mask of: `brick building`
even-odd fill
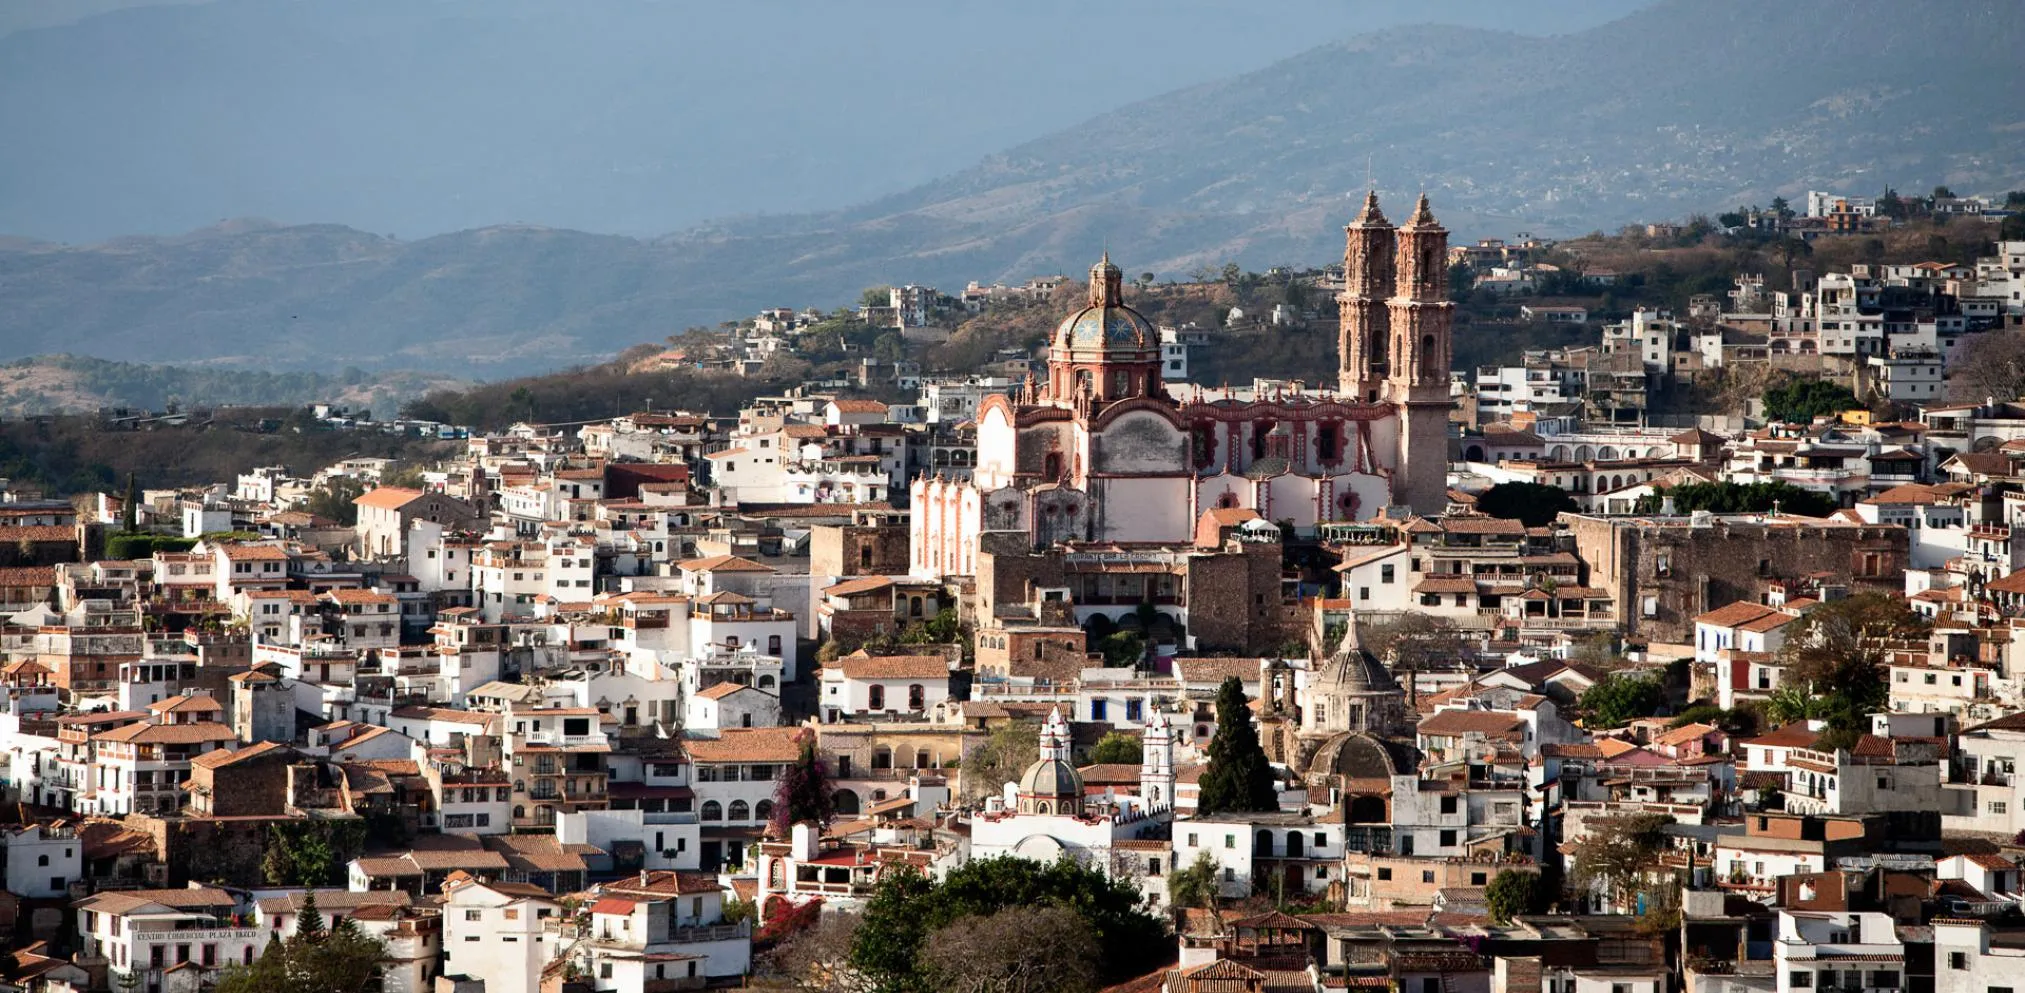
[[[1904,527],[1827,519],[1763,515],[1697,515],[1678,517],[1611,517],[1563,513],[1561,519],[1575,535],[1577,553],[1589,569],[1589,585],[1610,591],[1625,632],[1655,641],[1683,643],[1693,640],[1695,616],[1738,601],[1762,602],[1772,584],[1826,573],[1848,582],[1852,591],[1898,592],[1902,587],[1909,554],[1908,534]]]

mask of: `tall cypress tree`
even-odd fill
[[[127,475],[122,511],[122,530],[127,533],[132,533],[138,530],[138,520],[140,496],[134,472],[130,471]]]
[[[1217,731],[1209,747],[1209,764],[1200,781],[1197,811],[1199,816],[1224,812],[1268,812],[1279,810],[1276,785],[1270,764],[1258,739],[1241,681],[1233,675],[1223,682],[1217,695]]]

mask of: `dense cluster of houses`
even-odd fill
[[[12,487],[0,509],[0,741],[7,796],[0,846],[17,949],[0,984],[15,989],[194,993],[295,930],[311,905],[382,940],[389,992],[666,991],[745,982],[757,929],[800,906],[849,913],[895,872],[937,875],[977,858],[1075,859],[1129,884],[1174,924],[1177,963],[1129,988],[1173,991],[1392,988],[1424,993],[1995,991],[2021,972],[2025,629],[2025,405],[1920,403],[1900,422],[1853,416],[1724,432],[1590,421],[1528,398],[1429,456],[1444,415],[1442,372],[1345,366],[1343,393],[1272,382],[1218,392],[1169,385],[1160,335],[1118,298],[1120,272],[1106,260],[1091,270],[1091,305],[1062,322],[1045,375],[923,382],[920,403],[892,404],[815,390],[757,400],[735,417],[647,410],[594,423],[468,433],[455,456],[425,468],[354,458],[303,476],[268,466],[211,487],[46,500]],[[1786,686],[1807,614],[1862,594],[1896,598],[1927,622],[1921,638],[1873,636],[1888,703],[1860,727],[1670,717],[1686,700],[1763,715]],[[1203,801],[1221,690],[1236,682],[1272,771],[1272,809],[1235,811]],[[1674,512],[1667,489],[1715,480],[1786,482],[1832,498],[1833,514]],[[1401,266],[1395,336],[1446,354],[1439,270]],[[1579,509],[1531,525],[1477,508],[1498,482],[1540,482],[1572,493]],[[1662,714],[1599,722],[1591,691],[1632,678],[1672,688]],[[825,767],[831,822],[786,818],[788,770],[815,758]],[[1644,861],[1629,877],[1582,863],[1598,842],[1649,816]],[[1356,240],[1392,230],[1372,198],[1353,229],[1345,307],[1381,297]],[[1559,913],[1506,912],[1495,894],[1527,876],[1555,889]],[[1442,233],[1423,199],[1397,237],[1438,264]],[[1676,330],[1644,314],[1617,336],[1637,366],[1670,364],[1637,343]],[[364,484],[342,522],[308,509],[344,480]],[[1176,906],[1171,878],[1207,872],[1212,905]],[[973,760],[1032,737],[1010,766]],[[895,289],[895,322],[929,298]]]

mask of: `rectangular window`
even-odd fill
[[[1431,884],[1435,882],[1435,873],[1431,870],[1423,870],[1421,874],[1421,882],[1424,884]]]
[[[1797,970],[1789,973],[1790,986],[1797,989],[1802,988],[1811,988],[1813,984],[1813,975],[1811,971]]]
[[[1389,881],[1393,878],[1391,868],[1381,867],[1377,869],[1377,879],[1381,881]]]

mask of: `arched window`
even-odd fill
[[[774,677],[767,675],[761,675],[758,681],[758,687],[762,689],[769,689],[774,687]]]
[[[1051,813],[1051,805],[1046,801],[1037,801],[1035,804],[1035,810],[1037,814],[1047,814]]]
[[[722,820],[722,806],[718,801],[710,800],[703,803],[700,810],[700,820],[707,822],[716,822]]]
[[[1340,457],[1340,426],[1331,421],[1319,425],[1316,434],[1316,446],[1317,456],[1320,461],[1326,463],[1336,462]]]
[[[50,864],[49,856],[45,854],[38,856],[38,866],[45,867]]]
[[[1130,392],[1130,381],[1128,373],[1121,371],[1114,376],[1115,390],[1115,395],[1122,396]]]
[[[920,684],[911,684],[908,689],[908,706],[910,710],[917,711],[924,709],[925,705],[925,688]]]
[[[1256,834],[1256,846],[1255,857],[1271,857],[1274,852],[1274,847],[1272,833],[1268,830],[1261,829]]]
[[[512,808],[512,817],[516,820],[520,820],[525,818],[525,807],[517,805]]]
[[[1238,506],[1238,499],[1235,493],[1226,490],[1218,499],[1216,506],[1220,509],[1231,509]]]
[[[874,749],[872,760],[872,769],[890,769],[893,765],[892,751],[883,745]]]
[[[730,805],[727,819],[731,821],[746,821],[751,819],[749,805],[743,800],[734,800]]]
[[[767,821],[771,819],[774,809],[774,802],[769,799],[762,799],[756,803],[753,809],[753,820]]]
[[[1049,452],[1044,456],[1043,476],[1045,481],[1054,481],[1059,479],[1061,475],[1061,457],[1059,452]]]
[[[868,708],[874,710],[882,710],[885,706],[885,689],[882,685],[874,683],[868,690]]]
[[[917,595],[909,597],[909,616],[918,618],[923,616],[924,604],[923,598]]]
[[[857,815],[860,811],[860,801],[858,795],[853,791],[846,789],[837,791],[832,798],[834,812],[838,815]]]
[[[1291,831],[1287,834],[1285,850],[1286,856],[1290,858],[1298,858],[1302,856],[1303,840],[1301,833],[1297,831]]]

